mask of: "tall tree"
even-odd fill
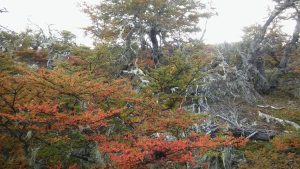
[[[124,0],[117,1],[109,0],[105,0],[97,5],[89,5],[85,4],[83,5],[84,11],[90,18],[93,24],[85,29],[85,30],[99,40],[110,43],[115,43],[119,42],[125,46],[124,57],[130,61],[134,57],[135,51],[133,45],[134,43],[142,48],[148,43],[152,50],[152,57],[156,64],[159,62],[159,59],[162,54],[160,47],[168,41],[177,40],[186,38],[185,34],[199,31],[200,29],[198,23],[201,18],[207,18],[212,15],[204,9],[207,7],[199,0]]]
[[[255,78],[255,85],[257,90],[261,92],[268,92],[270,88],[270,85],[268,80],[265,75],[265,70],[263,57],[262,56],[263,46],[262,44],[266,36],[269,27],[275,20],[277,18],[285,11],[288,9],[294,9],[296,14],[295,13],[297,23],[291,40],[285,47],[284,55],[281,60],[279,65],[281,70],[282,69],[286,69],[287,64],[289,55],[291,54],[291,50],[295,45],[298,40],[299,36],[300,26],[299,11],[298,13],[299,7],[299,0],[273,0],[277,3],[276,6],[260,30],[256,35],[250,46],[248,53],[249,62],[251,75]]]

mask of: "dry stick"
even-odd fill
[[[246,139],[250,139],[252,137],[259,132],[257,131],[254,132],[248,136],[247,135]]]

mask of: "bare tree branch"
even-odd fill
[[[202,34],[200,40],[202,42],[206,33],[207,29],[207,27],[208,19],[206,19],[204,27],[204,31],[203,29]]]
[[[1,10],[0,8],[0,13],[3,13],[8,12],[6,8],[2,8]]]

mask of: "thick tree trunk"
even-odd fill
[[[152,53],[153,59],[155,64],[158,64],[159,62],[160,53],[159,48],[157,37],[158,33],[155,27],[150,30],[150,34],[149,34],[152,45]]]

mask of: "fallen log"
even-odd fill
[[[281,125],[285,125],[288,124],[292,126],[298,130],[299,128],[300,130],[300,125],[299,125],[296,123],[291,121],[278,118],[272,116],[261,112],[259,110],[258,113],[259,117],[260,117],[266,120],[267,123],[271,123],[269,122],[274,121],[280,123]]]
[[[271,130],[258,129],[244,128],[230,127],[229,130],[230,131],[232,132],[233,136],[237,137],[241,137],[242,136],[247,138],[251,140],[255,140],[268,141],[272,139],[277,133],[275,131]]]
[[[261,129],[249,128],[242,126],[233,122],[225,117],[224,117],[220,115],[215,116],[218,117],[227,122],[232,126],[227,129],[232,132],[233,136],[237,137],[241,137],[242,136],[252,140],[256,140],[267,141],[271,140],[277,133],[276,131],[270,130]]]
[[[267,105],[257,105],[257,107],[262,108],[270,108],[276,110],[281,110],[286,108],[284,107],[278,107]]]

